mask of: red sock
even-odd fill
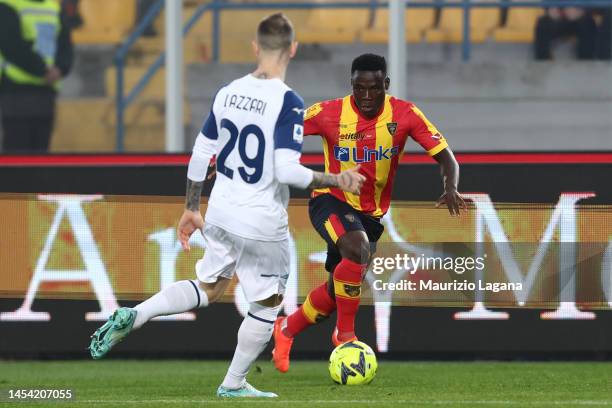
[[[354,321],[359,307],[361,292],[362,273],[366,270],[367,264],[359,264],[344,258],[336,267],[333,274],[334,282],[334,286],[337,308],[337,318],[338,340],[345,340],[355,336]]]
[[[327,287],[327,281],[311,291],[307,297],[305,302],[300,306],[298,310],[289,316],[286,321],[286,327],[282,329],[284,334],[290,337],[294,336],[301,332],[311,325],[317,323],[326,317],[336,309],[336,303],[330,296]]]

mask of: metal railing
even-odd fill
[[[138,81],[136,85],[125,95],[124,69],[126,59],[130,49],[159,14],[163,8],[164,0],[157,0],[144,16],[135,29],[122,44],[116,52],[114,60],[116,72],[116,150],[121,153],[124,149],[125,126],[124,121],[125,111],[140,93],[165,62],[165,52],[161,53]],[[372,10],[390,6],[387,1],[370,0],[366,2],[336,2],[320,3],[304,2],[270,3],[229,3],[224,0],[212,0],[211,3],[204,4],[198,7],[194,13],[183,26],[184,37],[207,11],[212,12],[212,60],[218,63],[221,26],[220,12],[224,10],[273,9],[323,9],[327,8],[342,9],[368,8]],[[470,25],[470,12],[472,8],[497,8],[506,9],[515,7],[530,8],[559,7],[578,7],[585,8],[612,7],[612,0],[558,0],[526,1],[500,0],[496,2],[463,0],[449,2],[442,0],[436,0],[428,2],[406,0],[405,4],[406,8],[463,8],[463,27],[461,47],[462,62],[469,61],[471,54]]]

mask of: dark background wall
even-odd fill
[[[57,161],[51,157],[31,157],[20,160],[19,156],[0,157],[0,192],[105,194],[154,195],[167,195],[184,196],[185,190],[187,155],[143,155],[122,157],[89,155],[85,156],[59,156]],[[543,154],[457,154],[461,167],[460,190],[464,192],[487,192],[494,202],[556,203],[561,192],[574,191],[594,191],[598,195],[589,201],[590,204],[612,204],[612,153],[574,154],[553,153]],[[423,156],[406,154],[398,170],[393,195],[393,200],[435,200],[443,191],[437,163]],[[304,162],[314,169],[323,170],[321,155],[306,155]],[[291,197],[308,197],[308,191],[293,189]],[[75,165],[59,165],[66,157],[71,157]],[[203,194],[208,194],[212,185],[208,183]]]
[[[388,358],[519,358],[612,359],[612,309],[596,311],[595,320],[540,320],[541,310],[509,309],[510,319],[502,321],[461,321],[453,319],[453,314],[460,309],[448,308],[393,307]],[[77,166],[60,166],[41,163],[25,166],[15,159],[13,164],[0,161],[0,192],[165,195],[184,195],[187,157],[182,157],[168,165],[137,160],[126,165],[89,164],[87,159]],[[461,168],[461,192],[487,192],[495,202],[557,203],[560,193],[594,191],[597,195],[587,204],[612,204],[612,162],[600,159],[578,163],[567,162],[559,155],[558,163],[543,156],[541,160],[553,163],[496,163],[494,158],[488,162],[471,163],[466,159]],[[233,304],[217,304],[199,313],[196,322],[153,322],[132,335],[129,340],[117,347],[114,357],[165,357],[194,356],[225,357],[234,349],[236,332],[241,320]],[[52,316],[51,322],[14,322],[0,321],[0,357],[85,357],[89,336],[100,323],[84,321],[85,312],[97,310],[96,302],[67,300],[36,300],[32,309],[48,311]],[[394,196],[395,200],[435,200],[442,191],[438,167],[434,164],[402,164],[398,172]],[[296,355],[304,357],[326,354],[330,351],[330,336],[334,318],[306,332],[295,343]],[[376,344],[374,308],[367,305],[360,310],[358,321],[361,339],[372,345]],[[13,311],[22,303],[23,299],[0,299],[0,311]],[[304,192],[293,191],[296,197],[305,196]],[[306,161],[317,163],[316,157]]]

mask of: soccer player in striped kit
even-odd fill
[[[316,103],[307,110],[304,120],[304,135],[321,135],[324,151],[326,172],[337,173],[358,166],[366,179],[359,196],[333,188],[316,189],[313,193],[309,205],[309,215],[315,228],[328,245],[326,269],[330,273],[329,280],[312,290],[301,307],[288,317],[279,317],[275,323],[273,359],[277,369],[282,372],[289,370],[289,355],[294,336],[337,310],[337,323],[331,341],[336,345],[356,339],[354,321],[360,303],[361,285],[368,264],[375,251],[377,242],[385,229],[379,221],[388,210],[396,171],[408,137],[412,137],[440,164],[444,190],[436,206],[446,204],[451,215],[459,215],[461,209],[466,209],[465,203],[458,191],[459,167],[444,137],[413,103],[386,94],[390,84],[384,57],[366,53],[354,59],[351,69],[351,82],[353,93],[343,98]]]

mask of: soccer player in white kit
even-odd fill
[[[259,64],[254,72],[233,81],[219,90],[214,99],[211,111],[195,143],[188,169],[186,207],[177,227],[177,234],[184,249],[189,250],[188,238],[198,229],[202,230],[206,246],[205,256],[196,264],[197,279],[176,282],[133,308],[119,308],[92,337],[90,352],[94,359],[101,358],[128,334],[156,316],[175,314],[206,306],[219,299],[236,272],[249,305],[249,310],[238,332],[238,343],[228,371],[217,391],[219,397],[277,397],[275,393],[259,391],[246,382],[246,376],[252,363],[264,349],[271,337],[274,323],[279,312],[289,272],[288,217],[286,209],[289,198],[288,185],[303,188],[337,187],[353,193],[358,193],[365,179],[356,168],[337,174],[315,172],[299,164],[302,146],[304,105],[302,98],[284,83],[286,69],[297,48],[291,23],[282,13],[276,13],[260,21],[253,47]],[[211,158],[216,155],[217,178],[211,193],[204,223],[199,208],[201,191]]]

